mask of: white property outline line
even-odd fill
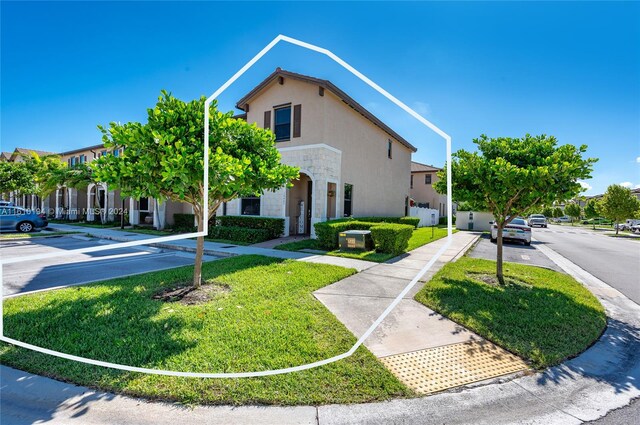
[[[204,136],[205,154],[204,183],[205,187],[204,200],[204,210],[208,212],[208,176],[209,144],[209,106],[216,98],[279,42],[283,41],[326,55],[429,128],[445,139],[447,159],[446,163],[447,177],[447,241],[431,259],[414,277],[410,282],[348,351],[333,357],[311,363],[286,368],[262,371],[230,373],[203,373],[172,371],[129,366],[80,357],[32,345],[7,337],[3,335],[2,306],[4,299],[2,295],[2,287],[0,283],[0,340],[11,344],[43,353],[79,362],[116,369],[150,374],[200,378],[242,378],[268,376],[306,370],[332,363],[350,356],[356,351],[446,250],[452,243],[452,196],[451,161],[451,137],[344,61],[329,50],[282,35],[279,35],[247,63],[205,101],[205,132]],[[207,231],[197,233],[115,244],[108,247],[96,247],[67,251],[78,253],[92,252],[119,247],[127,247],[187,238],[197,236],[206,236]],[[56,253],[57,255],[44,254],[0,262],[0,282],[2,282],[2,265],[34,259],[47,258],[63,255]]]

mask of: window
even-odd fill
[[[349,184],[345,184],[344,187],[344,204],[343,213],[345,217],[350,217],[352,214],[352,199],[353,185]]]
[[[70,166],[73,167],[77,164],[77,156],[76,158],[75,156],[70,158]]]
[[[80,155],[79,159],[79,163],[82,164],[84,164],[86,161],[86,156],[84,155]]]
[[[410,177],[410,188],[413,189],[414,176],[412,174]]]
[[[388,158],[391,159],[392,157],[392,142],[389,138],[388,142],[388,146],[387,150]]]
[[[430,174],[425,174],[425,184],[431,184],[432,182],[432,175]]]
[[[260,198],[256,196],[251,197],[245,197],[241,199],[241,215],[260,215]]]
[[[275,109],[275,129],[276,141],[283,141],[290,140],[291,132],[291,107],[287,106],[279,109]]]
[[[113,154],[115,157],[119,157],[120,153],[119,149],[115,149],[113,152]]]
[[[108,151],[105,150],[101,151],[101,152],[99,156],[106,156],[107,154],[107,152]]]

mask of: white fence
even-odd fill
[[[439,211],[435,209],[422,208],[418,207],[410,207],[410,211],[409,215],[412,217],[416,217],[420,218],[420,223],[419,221],[418,227],[422,227],[438,225],[439,219]]]

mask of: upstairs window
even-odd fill
[[[414,176],[412,174],[410,177],[410,188],[413,189],[414,180]]]
[[[291,136],[291,106],[275,109],[275,115],[274,126],[276,141],[285,141],[290,140]]]
[[[80,155],[79,159],[79,163],[82,164],[84,164],[86,161],[86,156],[84,155]]]
[[[426,183],[428,185],[432,183],[432,175],[430,174],[425,174],[425,185]]]
[[[389,159],[392,159],[392,142],[389,138],[388,142],[387,153]]]

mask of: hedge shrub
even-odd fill
[[[173,229],[179,231],[186,231],[191,232],[196,230],[196,226],[194,226],[195,214],[191,214],[173,213],[174,222]]]
[[[209,231],[208,238],[217,239],[227,239],[225,240],[253,243],[257,243],[266,241],[272,239],[271,235],[268,229],[257,229],[245,227],[231,226],[210,226]]]
[[[317,223],[314,226],[317,240],[322,249],[333,250],[338,248],[339,240],[339,233],[348,230],[369,230],[378,225],[387,224],[392,224],[404,226],[410,226],[412,230],[416,228],[419,222],[419,218],[413,217],[363,217],[359,218],[346,218]],[[372,238],[377,245],[375,238],[372,231]]]
[[[382,223],[383,224],[378,224],[370,228],[372,237],[378,251],[398,255],[404,252],[408,246],[408,242],[412,235],[414,228],[413,226],[404,224]]]
[[[216,225],[224,227],[236,227],[260,230],[266,230],[270,239],[279,238],[284,232],[284,219],[250,216],[218,216]]]
[[[314,224],[316,236],[318,243],[323,249],[332,250],[336,249],[338,246],[338,233],[348,230],[368,230],[378,223],[368,223],[355,220],[333,220],[335,221],[321,222]]]

